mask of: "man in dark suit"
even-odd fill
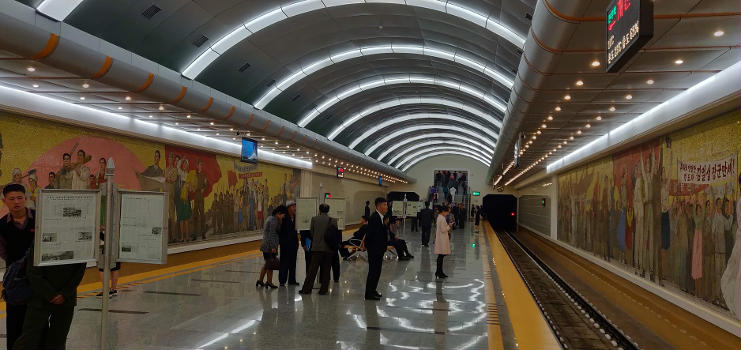
[[[302,288],[298,294],[311,294],[318,270],[320,273],[320,289],[319,294],[323,295],[328,293],[328,289],[329,285],[331,260],[333,256],[333,244],[327,241],[327,232],[331,230],[337,231],[337,221],[327,215],[330,209],[329,205],[323,203],[319,207],[319,215],[312,218],[311,223],[310,237],[311,241],[310,249],[311,257],[311,263]]]
[[[286,204],[288,209],[288,213],[281,222],[281,226],[279,234],[280,250],[280,259],[279,282],[281,286],[289,285],[299,285],[296,280],[296,267],[297,253],[299,244],[298,233],[295,226],[296,202],[290,199]]]
[[[422,235],[421,241],[423,246],[427,247],[429,243],[431,229],[435,216],[434,212],[429,207],[430,203],[425,201],[425,208],[421,210],[418,214],[417,218],[421,227]]]
[[[370,217],[371,213],[369,205],[371,203],[368,201],[365,202],[364,215],[367,219],[368,218]]]
[[[368,224],[368,228],[365,239],[365,247],[368,253],[368,259],[369,267],[366,284],[365,300],[380,300],[382,295],[377,292],[377,288],[382,269],[383,256],[387,248],[388,242],[388,232],[383,222],[383,218],[387,211],[387,203],[384,198],[378,197],[375,201],[376,210],[371,216]]]

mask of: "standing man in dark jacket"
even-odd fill
[[[9,213],[0,219],[0,256],[5,262],[6,267],[23,258],[27,250],[33,245],[35,224],[35,211],[26,208],[26,197],[25,188],[20,184],[9,184],[2,189],[3,201],[9,209]],[[8,350],[14,349],[14,343],[21,334],[27,306],[6,303],[6,338]],[[32,264],[29,260],[26,264]]]
[[[296,204],[294,200],[288,200],[286,204],[288,211],[288,215],[282,220],[281,227],[279,234],[280,250],[280,259],[279,282],[281,286],[285,286],[286,282],[290,285],[300,285],[296,280],[296,262],[299,243],[298,238],[298,233],[295,226]]]
[[[428,247],[429,242],[430,238],[431,227],[435,217],[433,210],[429,208],[430,203],[425,201],[425,208],[421,210],[418,214],[418,218],[422,232],[422,236],[421,240],[423,246]]]
[[[365,246],[367,250],[369,267],[366,284],[365,297],[366,300],[379,300],[382,296],[377,290],[379,280],[382,270],[382,266],[383,256],[387,248],[388,242],[388,232],[383,222],[383,218],[388,210],[386,199],[379,197],[375,201],[376,211],[371,215],[365,240]]]
[[[371,213],[369,205],[371,203],[368,201],[365,202],[364,215],[367,219],[368,218],[370,217]]]
[[[328,216],[330,206],[324,203],[319,206],[319,215],[312,218],[311,223],[310,237],[311,241],[310,249],[311,255],[311,263],[302,288],[298,294],[311,294],[318,270],[320,270],[320,289],[319,294],[323,295],[328,293],[330,274],[331,259],[333,255],[333,250],[330,243],[326,241],[326,235],[329,230],[337,230],[337,222]]]

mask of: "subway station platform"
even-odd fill
[[[342,261],[340,283],[331,282],[330,295],[298,295],[298,286],[282,287],[274,290],[254,287],[263,259],[257,250],[164,268],[122,278],[119,295],[111,299],[109,348],[124,349],[256,349],[282,348],[345,349],[507,349],[553,349],[559,346],[529,293],[516,290],[525,287],[491,230],[476,232],[470,226],[452,233],[452,254],[446,258],[445,271],[450,277],[444,280],[434,278],[435,261],[434,246],[421,247],[419,233],[402,234],[415,258],[407,261],[385,260],[379,290],[384,296],[381,301],[365,301],[363,297],[367,265],[364,260]],[[95,296],[99,282],[80,285],[80,297],[68,342],[68,349],[93,349],[99,347],[101,299]],[[304,277],[303,253],[299,252],[298,280]]]

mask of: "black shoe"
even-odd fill
[[[415,257],[413,255],[409,255],[407,256],[409,259],[413,259]]]
[[[405,261],[410,259],[409,257],[405,256],[402,256],[398,257],[398,260],[401,261]]]
[[[266,285],[263,282],[258,280],[255,285],[257,287],[263,287]]]
[[[335,283],[339,283],[341,281],[339,279],[335,279],[334,281]]]
[[[292,285],[295,286],[301,285],[299,283],[294,281],[295,282],[288,282],[288,285]]]
[[[380,300],[380,297],[373,295],[366,295],[365,298],[365,300],[369,300],[378,301]]]
[[[311,291],[307,291],[309,292],[303,290],[302,288],[301,290],[299,290],[298,294],[306,295],[311,294]]]
[[[279,286],[281,287],[285,287],[285,283],[280,283]]]
[[[318,294],[321,295],[327,295],[328,293],[328,291],[319,291]]]
[[[435,275],[438,279],[439,278],[443,279],[449,277],[443,273],[440,273],[436,272]]]
[[[265,282],[265,287],[268,288],[275,289],[279,287],[273,284],[271,283],[273,282],[267,282],[266,284]]]
[[[379,298],[382,298],[383,297],[382,294],[381,294],[377,292],[373,292],[373,295]]]

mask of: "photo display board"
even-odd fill
[[[118,230],[118,244],[113,245],[116,250],[113,254],[116,261],[156,264],[163,264],[167,263],[168,223],[168,202],[167,193],[163,192],[131,191],[119,191],[116,197],[117,202],[116,223]]]
[[[345,199],[341,198],[332,198],[330,199],[325,199],[325,203],[330,206],[329,213],[328,213],[330,217],[337,219],[338,230],[344,230],[345,226],[345,214],[346,204]]]
[[[318,214],[317,206],[317,202],[316,198],[298,198],[296,201],[296,230],[299,231],[306,230],[310,230],[311,218]]]
[[[404,215],[404,202],[402,201],[393,201],[392,204],[392,215],[396,217],[403,217]]]
[[[421,211],[424,207],[424,202],[418,201],[408,201],[407,204],[406,212],[407,216],[409,216],[416,217],[420,210]]]
[[[96,261],[99,252],[98,245],[98,238],[100,227],[100,212],[101,196],[99,190],[66,190],[40,189],[37,203],[34,251],[34,266],[49,266],[82,263]]]

